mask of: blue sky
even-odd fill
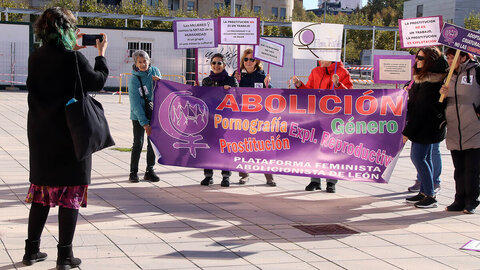
[[[318,4],[318,0],[303,0],[304,6],[304,7],[306,10],[313,9],[317,8]],[[363,1],[363,5],[365,5],[367,1],[368,0],[361,0]]]

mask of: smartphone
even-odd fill
[[[96,45],[96,39],[100,39],[99,40],[101,43],[103,40],[103,35],[98,35],[100,34],[95,35],[95,34],[92,35],[88,34],[84,34],[82,38],[82,45],[85,46],[91,46]]]

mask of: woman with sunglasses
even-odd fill
[[[237,80],[233,77],[229,76],[225,69],[225,60],[224,56],[220,53],[216,53],[210,58],[211,70],[210,75],[202,80],[202,86],[223,86],[225,90],[229,90],[232,87],[239,87]],[[207,185],[213,184],[213,169],[204,169],[204,174],[205,178],[201,181],[201,185]],[[232,175],[230,171],[222,170],[222,176],[221,187],[229,187],[230,183],[228,178]]]
[[[449,48],[446,52],[447,60],[450,67],[455,69],[448,87],[442,85],[441,94],[445,94],[447,129],[446,145],[451,152],[454,168],[455,192],[454,202],[450,205],[446,207],[446,211],[462,211],[467,214],[475,214],[475,209],[479,204],[480,152],[480,64],[472,59],[471,55],[461,51],[455,67],[452,67],[455,49]]]
[[[406,198],[406,203],[412,203],[419,208],[430,208],[437,207],[436,195],[434,189],[434,165],[432,161],[432,151],[434,144],[439,143],[445,138],[445,131],[444,104],[439,102],[439,92],[444,80],[448,66],[447,62],[437,47],[426,47],[421,49],[417,52],[413,72],[413,82],[408,93],[408,98],[406,124],[403,132],[403,140],[404,144],[408,140],[412,141],[410,157],[417,171],[417,175],[421,184],[420,191],[417,195]]]
[[[241,60],[240,68],[241,72],[234,71],[233,75],[239,82],[239,87],[266,88],[272,88],[272,85],[270,83],[270,75],[264,72],[262,63],[260,60],[253,58],[253,49],[249,48],[243,52]],[[246,184],[249,180],[249,173],[239,172],[240,177],[239,184]],[[265,174],[266,182],[267,186],[276,186],[276,182],[274,182],[272,174]]]
[[[312,70],[306,85],[295,76],[291,78],[297,89],[332,89],[332,85],[334,89],[353,89],[353,82],[347,69],[345,69],[342,62],[325,61],[321,60],[316,63],[319,65]],[[321,179],[312,177],[310,183],[304,188],[307,191],[321,190]],[[339,181],[335,179],[326,179],[326,192],[331,193],[335,193],[336,191],[335,185]]]

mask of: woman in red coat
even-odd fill
[[[312,70],[306,85],[295,76],[291,78],[297,89],[353,89],[353,83],[349,73],[343,66],[342,62],[318,61],[318,66]],[[321,190],[320,178],[311,178],[311,182],[306,186],[305,190],[308,191]],[[332,179],[326,179],[327,185],[326,192],[333,193],[336,191],[335,186],[338,180]]]

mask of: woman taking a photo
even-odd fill
[[[80,161],[76,158],[70,132],[66,122],[65,107],[74,94],[77,80],[81,79],[84,91],[97,91],[102,89],[108,76],[108,70],[104,56],[107,45],[107,36],[103,34],[103,41],[96,40],[98,55],[95,59],[94,69],[82,53],[73,51],[83,48],[77,45],[77,39],[84,34],[76,34],[76,19],[69,9],[54,7],[46,10],[35,23],[34,30],[38,39],[42,41],[42,46],[31,54],[29,58],[27,83],[29,108],[27,127],[30,161],[30,187],[25,201],[31,203],[28,221],[28,235],[22,262],[26,265],[45,260],[48,254],[39,251],[40,239],[50,208],[58,205],[58,252],[56,270],[74,268],[80,265],[81,260],[73,256],[72,245],[79,209],[87,206],[87,189],[91,179],[91,155]]]

